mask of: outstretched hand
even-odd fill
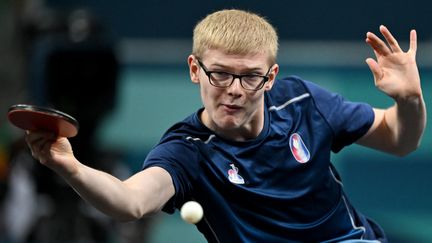
[[[386,27],[381,25],[380,30],[386,41],[381,40],[378,36],[370,32],[366,33],[366,41],[372,48],[376,56],[376,60],[369,58],[365,60],[373,74],[375,81],[375,85],[382,91],[397,101],[400,100],[406,100],[412,98],[417,98],[421,96],[421,87],[419,74],[415,58],[416,58],[417,44],[417,37],[415,29],[410,31],[410,41],[409,50],[405,52],[402,50],[397,41]]]

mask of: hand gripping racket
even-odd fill
[[[8,118],[11,123],[17,127],[24,130],[35,131],[45,131],[52,132],[56,134],[61,137],[73,137],[77,135],[79,129],[79,125],[76,119],[69,115],[63,112],[50,108],[24,104],[18,104],[10,107],[8,113]]]

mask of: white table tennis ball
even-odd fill
[[[203,209],[201,205],[198,202],[194,201],[187,201],[181,208],[180,213],[183,220],[191,224],[195,224],[199,222],[202,219],[203,215]]]

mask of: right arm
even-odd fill
[[[26,139],[34,157],[46,166],[50,168],[65,179],[65,180],[82,198],[101,211],[109,216],[122,221],[135,220],[159,212],[167,201],[174,195],[174,186],[171,177],[167,171],[159,167],[151,167],[140,172],[123,181],[120,180],[109,174],[89,167],[81,163],[74,157],[70,143],[66,138],[58,137],[48,133],[31,132],[27,132]]]

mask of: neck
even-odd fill
[[[200,116],[201,120],[205,126],[214,132],[219,136],[229,140],[240,142],[250,140],[258,137],[262,130],[264,126],[264,113],[263,109],[256,110],[253,116],[244,124],[239,126],[235,126],[227,128],[219,126],[217,123],[210,119],[209,115],[205,109],[204,109]]]

